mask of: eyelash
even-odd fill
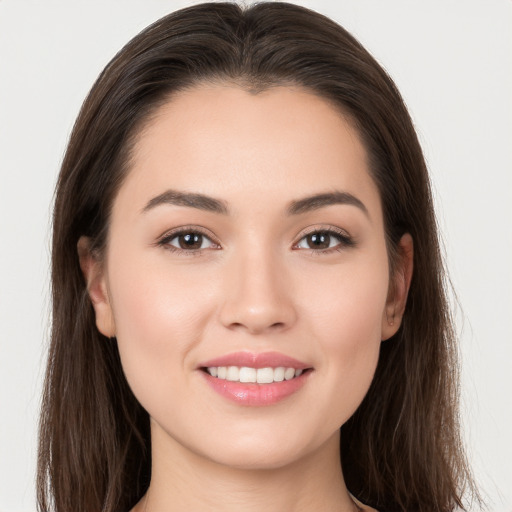
[[[293,246],[295,247],[303,240],[309,236],[317,234],[321,234],[337,238],[340,243],[333,247],[325,249],[300,249],[309,251],[311,255],[318,256],[329,254],[336,252],[340,252],[348,248],[352,248],[356,245],[354,239],[343,230],[331,227],[327,228],[316,228],[302,235],[301,239]],[[198,256],[207,249],[190,249],[192,250],[183,249],[170,245],[170,242],[181,235],[199,235],[205,237],[211,241],[213,245],[219,247],[219,244],[212,240],[212,237],[204,231],[195,227],[183,227],[167,233],[157,241],[157,245],[162,247],[174,253],[182,254],[188,256]]]
[[[321,234],[336,238],[339,242],[336,246],[325,249],[301,249],[309,251],[311,255],[318,256],[330,254],[336,252],[341,252],[349,248],[353,248],[356,244],[354,239],[346,232],[338,228],[328,227],[330,228],[315,228],[303,234],[296,246],[303,240],[307,238],[308,236]]]
[[[205,249],[195,249],[187,250],[178,248],[170,245],[170,242],[181,235],[189,234],[196,235],[200,235],[207,238],[212,241],[212,245],[220,245],[212,240],[213,237],[204,231],[194,227],[188,227],[186,226],[167,233],[157,241],[157,245],[160,246],[173,253],[177,253],[189,256],[199,256]]]

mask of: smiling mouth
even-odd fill
[[[204,376],[206,384],[217,393],[237,405],[258,407],[274,405],[295,394],[309,381],[309,377],[314,368],[307,363],[277,352],[254,353],[245,351],[228,354],[208,361],[203,361],[198,368]]]
[[[209,366],[201,369],[214,378],[231,382],[265,384],[270,384],[278,382],[289,381],[294,379],[311,370],[311,368],[302,369],[302,368],[297,369],[292,367],[271,367],[257,368],[242,366],[243,367],[233,366]]]

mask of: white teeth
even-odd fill
[[[235,366],[229,366],[227,370],[226,379],[229,381],[239,381],[239,368]]]
[[[261,384],[266,383],[272,383],[274,379],[274,372],[272,368],[261,368],[257,370],[257,382]]]
[[[285,380],[291,380],[295,375],[295,369],[291,368],[287,368],[284,373],[284,376]]]
[[[239,378],[240,382],[253,383],[255,383],[257,378],[257,371],[255,368],[243,367],[241,369],[240,367]]]
[[[303,373],[303,369],[299,369],[280,367],[275,368],[269,367],[256,369],[249,367],[240,367],[232,366],[226,367],[221,366],[219,367],[208,367],[207,372],[213,377],[234,382],[266,384],[274,382],[280,382],[298,377]]]
[[[285,368],[283,367],[279,367],[274,369],[274,381],[279,382],[283,381],[284,379],[285,372]]]

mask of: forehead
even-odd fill
[[[335,189],[359,194],[378,201],[378,192],[368,170],[366,151],[355,129],[341,111],[326,100],[306,90],[296,87],[277,86],[255,94],[236,86],[224,84],[195,86],[176,94],[151,117],[139,134],[133,152],[129,173],[122,190],[128,188],[132,191],[131,200],[142,206],[140,198],[150,198],[169,188],[201,193],[224,198],[230,202],[246,205],[256,197],[276,202]]]

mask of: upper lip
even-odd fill
[[[311,365],[300,361],[292,357],[276,352],[272,352],[254,353],[245,351],[227,354],[204,362],[199,365],[200,368],[230,366],[260,368],[272,367],[273,368],[282,367],[300,369],[304,369],[311,368]]]

